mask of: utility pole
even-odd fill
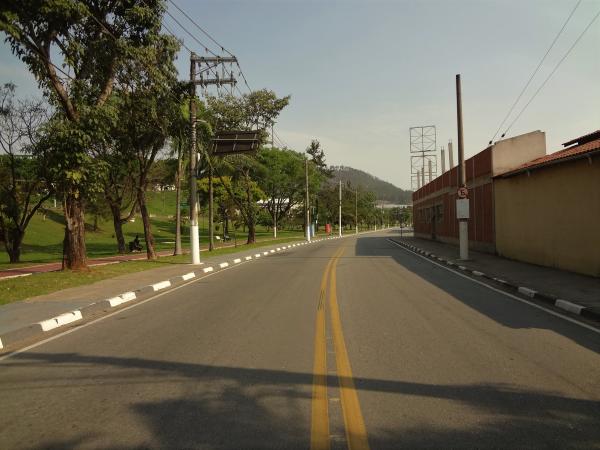
[[[356,188],[355,193],[355,234],[358,234],[358,216],[357,212],[358,196],[358,191]]]
[[[449,167],[449,171],[450,170],[454,167],[453,150],[453,145],[452,141],[449,141],[448,146]]]
[[[305,188],[306,192],[305,203],[305,218],[306,222],[305,226],[306,230],[306,238],[307,242],[311,242],[310,230],[309,203],[309,199],[308,166],[308,157],[305,160]]]
[[[456,74],[456,90],[457,112],[458,141],[459,181],[459,189],[465,188],[464,192],[466,192],[466,176],[464,154],[463,124],[462,119],[462,102],[461,81],[460,74]],[[468,197],[466,198],[461,198],[457,200],[457,217],[459,220],[459,233],[460,255],[460,259],[467,260],[469,256],[468,241],[468,220],[469,216],[468,205]],[[460,216],[459,213],[459,202],[462,202],[462,210]],[[464,211],[464,205],[466,201],[466,211]]]
[[[192,52],[190,60],[190,79],[191,85],[190,108],[190,131],[191,135],[190,154],[189,156],[190,160],[190,240],[192,260],[192,264],[199,265],[200,263],[199,232],[198,227],[197,195],[196,170],[197,155],[196,140],[196,113],[195,90],[195,69],[196,63],[194,59],[196,55]]]
[[[209,193],[209,205],[208,218],[209,240],[209,251],[214,251],[214,225],[213,227],[214,219],[214,203],[213,180],[214,177],[212,163],[213,162],[209,161],[209,181],[208,185]]]
[[[214,70],[215,78],[204,78],[204,73],[208,72],[209,68],[214,68],[218,65],[222,65],[226,63],[234,64],[238,62],[235,56],[227,57],[207,57],[199,56],[195,53],[191,51],[190,60],[190,82],[191,86],[190,109],[191,144],[190,147],[190,240],[192,260],[192,264],[200,264],[200,252],[198,222],[197,186],[196,179],[197,175],[196,168],[198,160],[196,126],[197,121],[195,95],[196,97],[196,86],[198,85],[204,88],[210,85],[215,85],[218,87],[229,84],[233,87],[237,82],[231,69],[229,77],[225,77],[224,68],[221,77],[219,77],[218,71]],[[214,245],[212,187],[212,167],[210,167],[209,196],[209,249],[212,250]],[[198,68],[199,79],[196,79],[196,71]]]
[[[339,237],[342,237],[342,182],[340,178],[339,183],[339,232]]]

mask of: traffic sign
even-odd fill
[[[465,187],[460,187],[457,192],[458,198],[463,199],[468,198],[468,189]]]

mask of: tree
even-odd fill
[[[0,9],[0,30],[4,32],[14,54],[26,64],[51,102],[61,108],[62,115],[52,122],[54,136],[48,141],[54,145],[45,148],[53,152],[54,172],[63,200],[66,225],[65,236],[66,267],[76,270],[87,267],[85,241],[84,212],[85,198],[98,187],[92,181],[100,168],[90,156],[89,147],[103,140],[110,128],[105,121],[115,119],[109,100],[124,66],[134,61],[142,61],[153,52],[161,26],[161,18],[164,8],[163,2],[158,0],[145,0],[141,3],[133,2],[82,0],[65,1],[29,0],[4,0]]]
[[[46,169],[44,154],[34,154],[34,148],[39,141],[39,135],[42,124],[47,120],[47,110],[45,104],[39,100],[14,101],[15,85],[8,83],[0,88],[0,148],[2,152],[0,156],[0,234],[11,263],[16,263],[20,261],[21,248],[27,227],[35,213],[52,194],[52,187]]]
[[[271,224],[273,228],[274,237],[277,237],[278,226],[294,207],[304,201],[305,191],[305,159],[303,155],[292,150],[272,148],[262,148],[259,152],[257,157],[259,161],[265,168],[258,182],[260,187],[265,193],[267,198],[266,209],[271,218]],[[313,188],[318,190],[319,178],[312,175],[309,179]]]
[[[211,96],[207,97],[207,116],[212,128],[218,132],[237,129],[246,130],[253,128],[263,130],[263,142],[267,135],[265,128],[269,128],[283,109],[289,102],[290,96],[278,98],[274,92],[264,89],[240,97],[228,96],[217,97]],[[260,179],[265,167],[251,155],[234,155],[223,158],[224,167],[216,171],[220,179],[225,175],[231,176],[233,186],[229,194],[235,202],[248,229],[247,243],[254,243],[258,208],[256,203],[259,199],[264,198],[264,194],[257,184],[255,180]],[[236,189],[244,193],[241,197],[235,195]]]
[[[323,150],[319,141],[314,138],[306,149],[306,153],[310,154],[311,160],[317,169],[324,177],[329,178],[332,176],[333,172],[332,170],[328,169],[325,160],[325,154]]]
[[[117,142],[112,139],[99,145],[95,146],[95,156],[105,162],[110,169],[102,172],[101,177],[104,198],[109,207],[113,222],[118,252],[122,254],[126,253],[126,247],[123,229],[123,225],[134,217],[137,204],[136,193],[136,184],[134,174],[134,163],[128,156],[119,151]]]
[[[176,82],[176,72],[173,61],[179,44],[167,37],[157,36],[153,50],[146,55],[146,63],[139,67],[132,66],[128,83],[118,87],[119,120],[115,129],[120,153],[133,160],[136,179],[136,199],[142,219],[148,259],[156,259],[153,234],[146,202],[146,191],[150,182],[153,165],[160,151],[164,149],[172,124],[177,119],[184,93],[184,86]]]

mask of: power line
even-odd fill
[[[490,144],[493,142],[500,130],[520,100],[533,79],[541,67],[546,58],[563,32],[574,13],[580,5],[582,0],[579,0],[572,10],[559,31],[555,37],[551,44],[524,86],[519,94],[517,98],[510,108],[508,112],[500,124],[497,130],[491,140]]]
[[[165,10],[165,13],[184,31],[194,40],[209,53],[216,57],[220,55],[215,53],[211,50],[184,26],[167,10]]]
[[[178,41],[188,52],[193,53],[191,49],[185,45],[184,40],[179,38],[175,35],[173,31],[171,31],[169,27],[167,27],[164,21],[164,19],[161,23],[162,27]]]
[[[573,43],[569,49],[559,61],[547,77],[533,95],[530,99],[524,106],[503,134],[504,137],[508,132],[533,100],[546,84],[550,79],[562,63],[567,57],[588,30],[600,15],[600,9]]]
[[[215,39],[205,30],[188,14],[172,0],[167,0],[182,14],[197,28],[205,35],[223,51],[229,54],[231,56],[235,56]],[[252,92],[252,90],[238,61],[236,64],[240,72],[240,75],[249,91]],[[167,10],[167,14],[173,18],[173,17]],[[177,23],[183,28],[183,27],[178,21]],[[208,48],[202,44],[202,45],[208,50]],[[214,56],[218,56],[211,52]]]
[[[227,53],[231,56],[235,56],[231,52],[218,42],[206,31],[197,23],[181,8],[172,0],[168,0],[171,4],[193,24],[205,35],[223,51]]]

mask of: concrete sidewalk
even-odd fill
[[[525,286],[539,292],[547,295],[577,303],[600,315],[600,279],[561,270],[516,261],[483,252],[469,251],[470,260],[466,261],[459,260],[459,251],[458,247],[434,241],[408,236],[401,237],[397,235],[393,239],[424,250],[444,259],[465,267],[471,271],[475,270],[506,281],[517,286]]]

